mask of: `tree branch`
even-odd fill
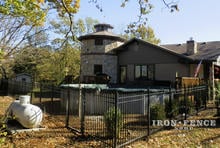
[[[68,15],[68,16],[70,23],[69,29],[66,34],[65,37],[66,38],[61,45],[62,48],[67,41],[68,36],[71,32],[72,36],[72,39],[73,41],[76,40],[73,30],[73,22],[72,15],[68,10],[67,6],[66,6],[64,1],[63,0],[61,1],[63,6],[65,10]]]
[[[176,3],[177,2],[172,1],[169,3],[166,2],[166,0],[162,0],[164,4],[167,8],[171,10],[172,13],[174,10],[179,11],[178,6]]]

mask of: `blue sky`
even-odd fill
[[[220,1],[218,0],[205,1],[197,0],[179,0],[178,3],[180,11],[172,13],[168,10],[162,2],[162,0],[149,0],[153,3],[154,7],[148,18],[148,23],[154,30],[156,37],[161,40],[161,44],[184,43],[192,37],[196,41],[220,41]],[[98,20],[102,23],[108,23],[114,26],[114,32],[118,34],[122,33],[128,23],[137,20],[138,11],[137,4],[134,2],[137,0],[130,0],[125,8],[120,8],[121,0],[98,0],[104,10],[101,12],[96,8],[94,4],[87,2],[90,0],[81,0],[81,7],[79,12],[76,16],[76,18],[82,18],[91,17]]]

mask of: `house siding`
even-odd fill
[[[196,69],[197,69],[198,64],[192,64],[188,67],[190,67],[190,71],[189,74],[190,72],[189,76],[194,77]],[[204,78],[204,67],[202,63],[201,65],[198,73],[198,77],[203,78]]]
[[[112,49],[117,47],[121,45],[122,43],[123,45],[123,42],[111,40],[109,39],[103,39],[103,45],[95,45],[95,39],[90,39],[86,40],[83,40],[82,43],[83,47],[81,52],[83,53],[81,54],[86,53],[111,53],[111,51]]]
[[[128,47],[127,47],[122,51],[118,54],[119,60],[119,64],[123,65],[128,64],[144,64],[148,63],[149,64],[166,63],[173,63],[178,62],[178,57],[174,55],[170,54],[166,52],[149,45],[149,46],[141,44],[142,45],[134,45],[137,43],[133,43]]]
[[[156,64],[155,69],[155,79],[158,80],[167,80],[172,81],[174,82],[176,77],[184,77],[189,76],[189,70],[188,66],[183,64],[180,64],[176,63],[178,64]]]
[[[109,39],[103,39],[103,45],[95,45],[95,39],[98,39],[100,38],[94,38],[94,39],[90,39],[84,40],[82,42],[83,45],[81,53],[81,70],[82,68],[81,75],[81,81],[83,81],[83,77],[86,76],[94,76],[94,65],[97,64],[102,65],[103,70],[102,72],[110,76],[111,77],[110,82],[111,83],[117,83],[117,75],[118,77],[117,68],[117,56],[111,50],[117,47],[122,44],[123,44],[123,42]]]
[[[175,81],[176,76],[189,76],[190,68],[189,70],[188,64],[184,64],[178,63],[179,59],[177,56],[150,45],[138,43],[140,44],[138,46],[135,42],[130,45],[130,46],[126,47],[123,51],[119,52],[118,57],[118,61],[119,65],[127,65],[127,72],[128,70],[127,76],[128,82],[132,81],[136,81],[134,79],[134,71],[135,65],[147,65],[151,64],[155,65],[155,80],[164,80]]]

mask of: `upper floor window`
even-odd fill
[[[95,39],[95,45],[103,45],[103,39]]]

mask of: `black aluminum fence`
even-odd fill
[[[168,125],[170,120],[184,120],[190,115],[197,113],[200,110],[205,108],[208,97],[207,91],[207,86],[197,86],[195,87],[191,87],[175,90],[177,89],[165,89],[155,90],[151,89],[141,90],[122,90],[112,89],[108,90],[92,89],[82,89],[81,93],[78,89],[69,88],[63,89],[62,94],[63,101],[61,104],[65,107],[67,111],[66,126],[75,131],[79,132],[84,136],[91,136],[103,142],[101,146],[110,147],[120,147],[147,136],[163,128]],[[166,121],[165,124],[157,121]]]
[[[43,111],[52,115],[65,115],[65,109],[62,109],[61,106],[62,99],[61,96],[61,88],[54,85],[55,84],[47,83],[36,83],[34,89],[30,92],[31,98],[31,102],[36,105],[40,106],[43,110]],[[65,118],[63,116],[62,118],[63,122],[65,122]]]
[[[57,121],[62,122],[70,129],[80,134],[84,137],[94,138],[96,141],[100,141],[99,146],[102,147],[120,147],[147,136],[165,127],[170,127],[169,121],[174,120],[184,120],[190,115],[195,114],[200,110],[205,108],[208,97],[208,87],[204,85],[202,86],[191,87],[179,89],[118,89],[91,89],[81,88],[83,89],[68,87],[56,87],[50,84],[40,84],[38,83],[34,85],[20,82],[2,81],[0,90],[12,95],[16,95],[27,94],[31,95],[31,102],[36,105],[40,106],[44,111],[56,117]],[[4,89],[6,85],[8,89]]]
[[[21,94],[25,94],[31,91],[32,91],[33,87],[32,83],[30,83],[19,81],[20,82],[13,80],[5,79],[1,79],[0,82],[0,95],[8,95],[19,94],[17,95]]]
[[[16,98],[20,95],[30,95],[31,97],[31,103],[37,105],[42,108],[43,111],[52,114],[61,114],[65,115],[65,110],[62,110],[61,105],[61,88],[54,85],[55,84],[49,83],[30,83],[19,81],[3,79],[0,82],[0,95],[8,95],[13,96]]]

